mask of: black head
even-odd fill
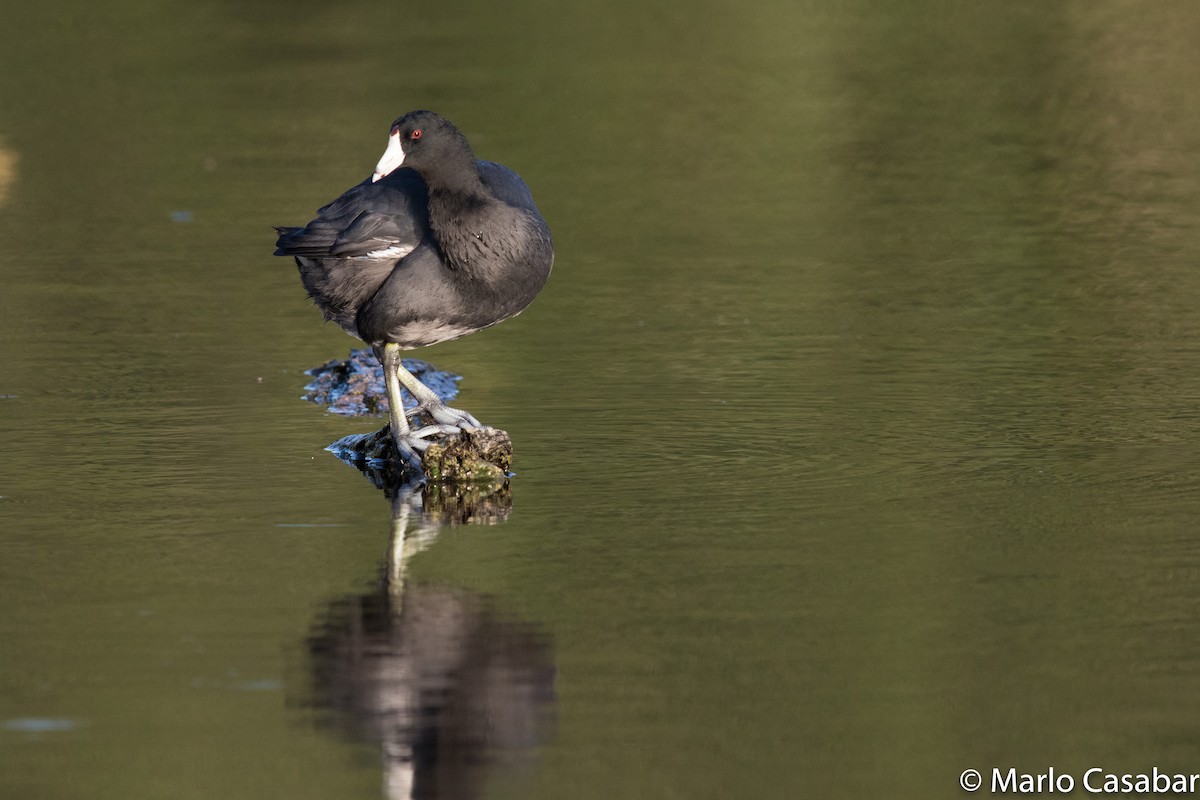
[[[392,125],[387,149],[376,168],[373,180],[377,180],[402,165],[414,169],[429,182],[441,174],[451,174],[463,169],[474,170],[474,157],[465,136],[447,119],[431,111],[420,110],[410,112],[396,119]]]

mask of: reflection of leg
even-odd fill
[[[419,717],[417,679],[420,663],[414,661],[410,655],[400,655],[400,649],[393,649],[376,659],[384,670],[386,693],[378,697],[387,703],[371,710],[381,718],[383,768],[384,798],[414,798],[416,753],[411,734],[413,722]],[[392,536],[390,544],[387,571],[388,612],[393,638],[402,626],[401,619],[406,595],[405,583],[408,561],[436,538],[439,526],[425,518],[422,512],[423,501],[420,489],[410,485],[400,491],[393,500]]]
[[[415,757],[412,746],[405,744],[394,744],[385,738],[383,750],[384,794],[385,798],[410,798],[414,796],[415,774]]]
[[[398,617],[402,607],[406,560],[405,555],[406,537],[411,509],[411,491],[406,496],[397,500],[392,523],[392,535],[389,554],[387,576],[387,585],[388,593],[391,598],[391,612],[393,617]]]
[[[426,549],[435,542],[442,527],[435,517],[424,514],[424,497],[419,484],[409,484],[398,491],[392,502],[392,532],[388,559],[387,580],[388,594],[392,599],[390,616],[397,617],[400,610],[406,575],[406,566],[412,557]]]

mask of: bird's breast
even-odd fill
[[[395,342],[403,349],[413,349],[455,339],[479,330],[483,326],[458,323],[439,319],[415,320],[389,329],[388,340]]]

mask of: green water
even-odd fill
[[[394,524],[388,499],[322,447],[380,422],[333,417],[299,400],[305,369],[343,355],[355,342],[319,320],[289,263],[272,257],[272,224],[296,224],[372,170],[398,113],[429,106],[457,121],[481,155],[524,175],[556,237],[556,270],[537,302],[516,321],[418,354],[464,376],[457,404],[514,437],[510,516],[503,524],[445,526],[406,562],[405,605],[449,614],[517,663],[493,689],[542,719],[519,757],[482,765],[456,796],[547,798],[959,797],[962,770],[1166,772],[1200,772],[1200,454],[1200,217],[1199,10],[1190,3],[653,3],[21,4],[0,29],[0,797],[22,798],[384,797],[380,742],[319,695],[312,636],[376,593]],[[401,650],[417,636],[398,625],[384,639]],[[469,736],[486,713],[457,722]]]

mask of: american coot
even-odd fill
[[[389,401],[392,433],[402,454],[425,450],[428,436],[482,426],[470,413],[449,407],[402,366],[400,351],[451,340],[496,324],[521,312],[545,284],[553,262],[551,235],[522,178],[504,166],[475,158],[465,137],[453,124],[439,115],[425,110],[407,113],[392,123],[388,145],[372,176],[319,210],[317,218],[303,228],[280,227],[275,255],[294,256],[304,285],[325,316],[370,345],[383,366]],[[400,395],[401,383],[420,403],[409,415],[424,412],[434,423],[414,431],[408,423]]]

